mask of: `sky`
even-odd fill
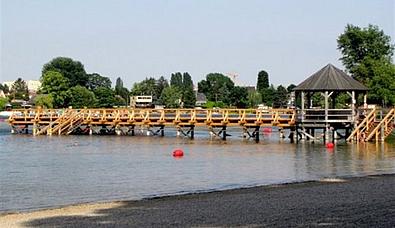
[[[369,24],[377,25],[395,41],[395,0],[333,0],[329,1],[305,0],[243,0],[115,0],[1,0],[0,33],[1,40],[0,63],[0,82],[14,80],[20,77],[26,80],[36,80],[40,78],[43,65],[58,56],[70,57],[83,63],[88,73],[98,73],[111,79],[114,86],[116,77],[121,77],[126,87],[130,89],[134,83],[150,77],[158,78],[162,76],[169,79],[172,72],[189,72],[195,83],[204,79],[208,73],[217,72],[236,76],[236,82],[240,85],[256,85],[257,74],[261,70],[268,71],[270,83],[276,85],[298,84],[329,63],[343,69],[336,40],[348,24],[365,27]]]

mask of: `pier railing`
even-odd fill
[[[159,126],[173,125],[174,126],[209,126],[213,127],[222,126],[268,126],[289,127],[294,126],[296,114],[294,109],[270,109],[266,110],[254,109],[135,109],[120,108],[116,109],[31,109],[15,110],[13,114],[9,119],[9,123],[13,126],[18,125],[37,125],[39,128],[36,133],[41,134],[56,132],[60,133],[69,130],[77,123],[81,125],[88,125],[125,126],[136,125]]]
[[[298,110],[298,117],[297,121],[301,123],[336,123],[349,122],[349,123],[353,122],[353,114],[351,109],[328,109],[328,113],[326,117],[325,113],[325,109],[305,109],[302,111],[303,110]]]

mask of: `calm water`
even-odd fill
[[[0,123],[0,211],[22,211],[85,202],[118,200],[125,199],[140,199],[145,197],[206,191],[318,179],[328,177],[360,176],[372,174],[395,173],[395,144],[367,144],[363,145],[339,144],[332,150],[328,150],[321,144],[311,144],[307,143],[291,144],[287,140],[281,141],[276,133],[267,134],[259,144],[249,141],[243,141],[238,135],[230,137],[228,141],[210,140],[207,132],[197,132],[195,141],[173,137],[175,132],[167,132],[165,138],[141,136],[129,137],[105,136],[45,136],[35,137],[28,135],[10,135],[8,127],[5,123]],[[176,159],[171,156],[172,150],[182,148],[186,154],[182,159]]]

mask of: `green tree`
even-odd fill
[[[35,106],[40,106],[46,108],[53,108],[53,106],[54,100],[52,96],[47,94],[39,94],[34,98],[34,102]]]
[[[0,90],[2,90],[6,96],[10,91],[9,88],[5,83],[4,85],[0,84]]]
[[[184,107],[191,108],[195,106],[196,100],[196,95],[193,89],[193,82],[191,77],[188,72],[184,72],[186,73],[183,73],[183,76],[182,85],[183,83],[182,90],[183,93],[182,100],[184,104]]]
[[[338,45],[338,48],[342,54],[341,60],[348,71],[352,74],[354,78],[364,83],[365,83],[371,78],[370,75],[362,74],[358,69],[367,59],[380,60],[385,60],[390,62],[393,54],[394,46],[391,42],[391,38],[387,35],[384,34],[383,30],[380,30],[378,26],[369,25],[367,28],[362,28],[349,24],[348,24],[345,29],[344,33],[340,35],[337,41]]]
[[[247,106],[250,108],[255,108],[260,104],[262,103],[262,97],[260,93],[255,91],[253,92],[249,92],[248,95],[247,102]]]
[[[169,87],[169,84],[167,80],[162,76],[156,81],[157,89],[157,94],[159,99],[161,95],[164,88]]]
[[[288,92],[287,90],[284,86],[280,85],[279,85],[276,90],[275,95],[273,99],[273,106],[282,108],[285,107],[286,107],[288,99]]]
[[[124,101],[123,105],[127,105],[129,98],[129,93],[128,89],[123,86],[123,82],[121,78],[119,76],[116,80],[115,90],[115,94],[122,98]]]
[[[258,73],[257,84],[257,91],[261,91],[267,88],[269,88],[269,77],[267,72],[263,70]]]
[[[175,72],[177,73],[172,73],[171,76],[170,82],[170,86],[182,88],[183,84],[183,77],[181,73],[179,72]]]
[[[131,90],[131,94],[135,96],[140,95],[149,95],[153,96],[154,99],[158,98],[161,95],[159,94],[158,93],[159,89],[158,88],[157,82],[154,77],[153,79],[151,76],[151,78],[147,78],[140,82],[134,84],[132,89]]]
[[[0,111],[2,111],[6,108],[5,107],[8,103],[9,102],[7,98],[2,98],[4,97],[0,98]]]
[[[86,88],[78,85],[69,89],[70,99],[70,105],[74,108],[93,107],[94,107],[96,103],[96,99],[94,93],[90,91]]]
[[[394,105],[395,103],[392,98],[395,93],[395,89],[393,83],[395,80],[395,69],[392,63],[392,59],[394,48],[394,44],[391,43],[391,38],[376,26],[370,25],[366,28],[362,28],[352,25],[347,25],[344,33],[340,35],[337,41],[339,50],[341,51],[342,55],[341,59],[347,70],[356,79],[363,83],[370,89],[368,98],[368,102],[383,105]]]
[[[262,96],[262,102],[268,106],[273,106],[273,103],[275,99],[276,91],[276,90],[272,84],[269,88],[266,88],[264,89],[260,92]]]
[[[246,108],[248,103],[248,91],[245,87],[235,86],[231,91],[231,96],[230,94],[231,99],[230,103],[232,106],[236,106],[238,108]]]
[[[181,101],[182,93],[178,87],[169,86],[169,87],[164,88],[162,92],[161,99],[166,107],[167,108],[179,108],[181,104]]]
[[[19,78],[12,84],[11,89],[11,97],[14,99],[29,100],[29,93],[27,85],[25,81],[20,78]]]
[[[62,74],[56,71],[46,71],[42,77],[41,78],[41,87],[39,93],[42,94],[46,94],[50,95],[53,99],[53,106],[56,108],[63,107],[67,107],[68,105],[69,99],[69,95],[68,91],[69,87],[69,81],[65,78],[62,75]]]
[[[64,77],[68,80],[69,84],[70,87],[77,86],[75,85],[87,86],[88,82],[88,76],[85,71],[84,67],[82,63],[78,61],[74,61],[73,59],[66,57],[58,57],[53,59],[48,63],[44,65],[42,71],[42,75],[49,71],[56,71],[60,73]]]
[[[234,88],[234,84],[232,80],[228,77],[220,73],[211,73],[206,76],[206,80],[203,80],[198,83],[198,91],[205,94],[205,95],[209,101],[214,101],[216,102],[221,101],[228,105],[230,104],[230,98],[231,92]]]
[[[96,107],[105,108],[110,108],[116,105],[124,105],[125,103],[125,101],[117,101],[115,96],[115,92],[113,89],[106,87],[98,87],[93,90],[93,91],[97,100]]]
[[[294,84],[290,84],[287,88],[287,92],[289,93],[293,92],[293,89],[297,86]]]
[[[101,75],[97,73],[93,73],[91,74],[87,74],[88,77],[87,88],[91,90],[95,90],[96,88],[101,87],[111,88],[111,80],[107,77],[101,76]]]
[[[368,81],[368,86],[370,89],[368,96],[369,101],[376,104],[379,104],[385,107],[387,106],[391,106],[395,105],[395,65],[385,61],[374,61],[370,67],[370,75],[373,77]]]

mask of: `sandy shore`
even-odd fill
[[[26,213],[0,215],[0,227],[168,227],[213,227],[234,226],[257,227],[268,226],[285,227],[294,226],[371,227],[395,227],[395,175],[384,175],[345,179],[332,179],[319,181],[258,187],[217,192],[166,197],[136,201],[128,201],[70,206],[57,209],[44,210]]]

